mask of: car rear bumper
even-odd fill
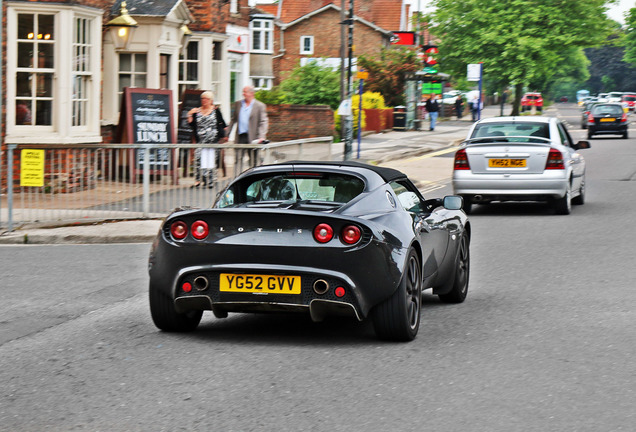
[[[588,128],[591,134],[624,134],[628,128],[628,124],[624,124],[620,125],[609,125],[605,126],[595,125],[588,125]]]
[[[512,175],[498,174],[480,175],[455,173],[453,184],[454,193],[463,196],[480,196],[485,200],[527,200],[559,198],[565,195],[568,186],[568,182],[563,171],[553,171],[559,175],[550,177],[538,179],[536,175]]]

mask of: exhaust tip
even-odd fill
[[[329,283],[323,279],[319,279],[315,281],[313,285],[313,289],[316,294],[321,295],[325,294],[329,289]]]
[[[194,282],[194,287],[199,291],[203,291],[207,289],[209,287],[209,283],[208,279],[204,276],[199,276],[194,279],[193,284]]]
[[[481,195],[475,195],[473,198],[473,199],[475,202],[479,202],[483,200],[483,196]]]

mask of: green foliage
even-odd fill
[[[293,70],[288,78],[281,82],[280,86],[280,90],[285,96],[285,103],[307,105],[329,105],[333,110],[337,109],[340,103],[340,73],[327,66],[321,66],[315,62],[311,62],[306,65],[297,67]]]
[[[456,75],[466,75],[466,64],[483,62],[484,74],[498,90],[512,84],[516,89],[514,113],[518,112],[519,103],[524,87],[539,83],[543,85],[553,78],[558,69],[563,53],[573,49],[591,46],[602,42],[610,31],[612,22],[604,15],[606,0],[587,0],[583,2],[567,2],[567,6],[561,1],[511,0],[507,1],[477,0],[432,0],[435,11],[428,19],[433,23],[429,30],[440,38],[440,61],[444,66],[444,71]],[[542,91],[543,87],[532,89]]]
[[[418,59],[415,51],[405,47],[392,47],[381,51],[380,58],[374,58],[370,56],[362,55],[358,56],[358,66],[369,73],[369,77],[365,82],[365,88],[370,91],[380,93],[384,98],[386,105],[391,106],[404,105],[405,101],[404,96],[405,78],[407,74],[413,73],[419,69],[421,63]]]
[[[625,51],[623,59],[624,62],[631,64],[632,67],[636,67],[636,8],[631,8],[626,18],[626,28],[625,47]]]
[[[277,105],[286,103],[286,95],[281,91],[280,87],[275,87],[270,90],[260,90],[255,93],[255,98],[260,101],[268,105]]]
[[[339,72],[335,71],[330,67],[325,66],[321,66],[314,62],[296,68],[291,72],[289,77],[283,81],[277,86],[270,90],[262,90],[255,93],[255,98],[267,104],[273,105],[282,104],[317,105],[328,105],[335,110],[340,105],[340,93]]]

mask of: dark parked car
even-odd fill
[[[425,199],[405,174],[396,170],[352,162],[291,162],[253,168],[240,175],[222,192],[212,208],[177,210],[166,218],[154,243],[149,258],[149,295],[151,315],[157,327],[165,331],[192,331],[198,326],[204,310],[211,310],[217,318],[226,317],[229,312],[305,312],[316,322],[330,315],[346,315],[362,320],[370,317],[380,339],[406,341],[414,339],[419,329],[422,290],[429,287],[445,303],[463,302],[468,291],[470,226],[459,196]]]
[[[594,135],[607,134],[622,135],[623,138],[628,138],[628,125],[629,123],[627,113],[625,113],[621,104],[617,103],[599,103],[592,106],[587,121],[588,139],[591,139]]]

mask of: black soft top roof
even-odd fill
[[[337,166],[347,167],[368,169],[378,174],[386,182],[408,177],[405,174],[398,170],[391,168],[377,166],[354,161],[287,161],[276,165],[317,165],[339,167]]]

